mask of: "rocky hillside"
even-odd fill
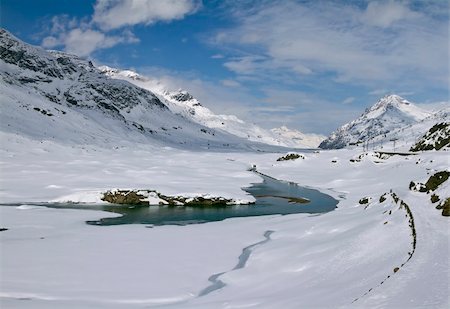
[[[2,28],[0,34],[0,93],[2,100],[0,131],[10,134],[15,134],[41,140],[51,140],[65,143],[118,145],[122,143],[149,143],[157,145],[168,145],[184,147],[199,148],[253,149],[261,146],[227,133],[210,128],[172,111],[156,94],[124,80],[113,79],[104,74],[90,62],[73,55],[54,51],[46,51],[41,48],[32,46],[21,41]],[[188,100],[189,96],[180,96],[175,100]]]
[[[450,122],[442,122],[435,125],[428,130],[426,134],[419,139],[414,146],[411,147],[410,151],[422,151],[433,150],[450,149]]]

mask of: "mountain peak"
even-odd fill
[[[381,108],[389,107],[399,107],[403,105],[410,105],[411,103],[405,99],[398,95],[393,94],[387,95],[383,97],[369,109],[373,110]]]
[[[179,89],[178,91],[174,92],[171,94],[171,98],[175,99],[175,100],[183,102],[193,100],[194,98],[190,93],[184,90]]]
[[[396,129],[409,125],[414,124],[431,115],[431,113],[422,109],[398,95],[392,94],[383,97],[377,102],[369,108],[358,118],[340,127],[334,133],[321,144],[321,148],[343,148],[350,144],[362,143],[371,139],[377,136],[386,134]]]
[[[420,120],[430,115],[428,112],[423,110],[407,100],[398,95],[391,94],[383,97],[377,102],[372,106],[365,111],[362,116],[364,118],[373,119],[381,117],[388,114],[400,114],[408,118],[411,118],[416,120]]]
[[[398,95],[394,94],[388,94],[390,95],[386,95],[379,100],[381,101],[388,102],[388,103],[392,102],[403,103],[410,103],[402,97]]]

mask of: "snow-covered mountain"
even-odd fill
[[[100,66],[99,69],[106,75],[112,78],[125,80],[138,86],[151,91],[157,95],[159,99],[175,113],[183,116],[195,122],[210,128],[226,132],[252,141],[287,147],[304,148],[316,148],[326,137],[315,134],[306,134],[296,130],[291,130],[285,127],[285,126],[271,130],[267,130],[256,125],[244,121],[233,115],[224,115],[216,114],[202,104],[188,92],[183,90],[171,91],[160,81],[154,78],[144,76],[130,70],[121,70],[105,66]]]
[[[270,131],[281,140],[285,140],[287,144],[290,142],[294,144],[303,144],[310,148],[317,147],[324,139],[325,141],[326,136],[318,134],[306,134],[300,131],[294,129],[290,129],[285,126],[280,126],[282,127],[271,129]]]
[[[369,108],[358,118],[340,127],[318,146],[324,149],[332,149],[343,148],[349,145],[354,145],[385,137],[392,132],[405,127],[413,125],[420,122],[433,114],[418,107],[412,103],[397,95],[387,95],[382,98],[375,104]]]
[[[209,149],[213,148],[230,149],[257,148],[261,146],[225,132],[210,128],[172,111],[166,104],[170,104],[169,100],[161,101],[159,97],[150,91],[123,80],[109,78],[90,62],[73,55],[55,51],[46,51],[41,48],[32,46],[21,41],[5,30],[0,29],[0,77],[1,113],[0,130],[8,134],[16,134],[34,139],[77,144],[100,144],[118,146],[123,143],[165,145]],[[188,98],[179,96],[172,100],[182,100]]]

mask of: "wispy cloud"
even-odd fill
[[[391,26],[397,22],[404,22],[408,20],[412,20],[421,17],[421,14],[413,11],[403,2],[400,2],[391,0],[389,1],[376,1],[368,3],[367,9],[364,11],[360,17],[362,23],[383,28],[387,28]]]
[[[76,27],[72,29],[66,29],[53,36],[48,36],[44,38],[41,44],[44,48],[54,48],[59,46],[63,46],[65,51],[84,57],[89,55],[96,50],[109,48],[120,43],[135,43],[140,41],[129,31],[124,31],[118,35],[108,35],[103,33],[103,32],[82,27]]]
[[[273,127],[282,124],[299,129],[304,132],[312,132],[328,134],[342,124],[353,119],[361,113],[360,108],[349,104],[345,105],[339,104],[335,101],[322,98],[317,94],[313,94],[298,90],[292,90],[280,89],[275,86],[263,90],[264,96],[262,108],[257,108],[249,113],[255,119],[259,119],[258,124],[265,126],[269,125]]]
[[[182,89],[188,91],[202,103],[216,113],[221,114],[229,114],[236,115],[244,119],[249,120],[249,111],[261,103],[245,87],[235,87],[230,92],[230,85],[224,85],[223,80],[217,81],[209,79],[205,76],[201,76],[196,72],[170,70],[159,67],[146,67],[140,68],[139,72],[146,76],[151,76],[157,79],[168,90],[172,91]]]
[[[412,91],[398,91],[383,89],[376,89],[374,90],[369,92],[368,94],[372,96],[377,96],[377,97],[389,94],[394,94],[394,93],[401,96],[409,96],[414,94],[416,92]]]
[[[221,84],[228,87],[240,87],[241,85],[240,83],[235,80],[229,79],[223,79],[222,81],[221,79]]]
[[[256,56],[252,55],[254,56],[249,56],[237,57],[231,60],[224,63],[225,67],[234,72],[239,74],[246,75],[254,74],[259,71],[259,69],[268,67],[266,62],[267,58],[262,56]]]
[[[342,104],[350,104],[355,101],[356,98],[354,97],[349,97],[345,98],[342,102]]]
[[[389,91],[385,89],[376,89],[371,91],[367,94],[374,96],[379,96],[384,95],[388,93],[389,93]]]
[[[308,74],[318,75],[323,74],[335,75],[334,80],[341,83],[363,83],[370,84],[376,81],[391,81],[426,79],[442,85],[446,84],[448,72],[447,67],[442,65],[448,58],[448,25],[446,20],[434,18],[425,12],[413,10],[408,2],[388,1],[369,2],[366,7],[351,5],[344,2],[328,2],[318,1],[306,2],[282,1],[262,2],[251,9],[233,13],[238,26],[219,31],[212,41],[216,46],[225,45],[232,45],[243,54],[251,55],[232,58],[223,64],[238,75],[260,75],[263,70],[268,74],[282,70],[291,72],[293,78]]]
[[[220,54],[215,54],[210,57],[213,59],[223,59],[224,57],[224,55]]]

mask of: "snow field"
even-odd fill
[[[248,198],[240,188],[260,179],[245,169],[254,164],[262,172],[278,178],[317,188],[341,199],[337,210],[323,215],[312,216],[305,214],[232,219],[219,222],[185,226],[166,226],[150,228],[140,225],[101,227],[84,225],[84,220],[92,220],[107,215],[93,211],[1,207],[1,225],[11,229],[0,234],[2,247],[2,304],[25,308],[89,307],[240,308],[346,307],[410,308],[428,306],[445,308],[448,304],[448,219],[440,215],[425,193],[413,192],[408,189],[409,181],[424,182],[436,171],[449,168],[446,153],[434,152],[405,157],[395,156],[380,160],[374,153],[363,156],[360,162],[349,162],[361,152],[345,150],[304,153],[305,160],[275,162],[280,154],[172,152],[158,154],[117,150],[107,154],[112,164],[104,168],[111,173],[99,172],[98,168],[105,160],[103,150],[79,149],[74,154],[62,147],[65,152],[44,152],[51,163],[60,162],[78,156],[80,162],[53,168],[35,151],[36,160],[47,173],[35,172],[38,177],[25,183],[20,190],[11,185],[2,194],[7,200],[20,195],[25,200],[61,197],[72,190],[81,198],[88,189],[105,187],[105,179],[118,186],[128,183],[128,188],[139,188],[143,185],[154,184],[162,192],[191,194],[209,191],[237,199]],[[417,246],[412,258],[408,261],[413,239],[406,210],[390,196],[380,204],[379,197],[392,191],[411,208],[417,235]],[[9,156],[2,156],[2,171],[15,160],[28,169],[38,168],[26,164],[30,158],[24,153],[9,151]],[[265,231],[273,231],[269,241],[253,247],[243,268],[233,270],[244,248],[263,241]],[[226,286],[198,298],[200,291],[210,286],[209,277],[223,272],[218,278]],[[448,182],[436,191],[442,197],[450,195]],[[12,180],[17,167],[5,170]],[[359,199],[370,196],[370,204],[360,204]],[[61,176],[66,173],[72,176],[66,180]],[[18,143],[16,151],[24,145]]]

